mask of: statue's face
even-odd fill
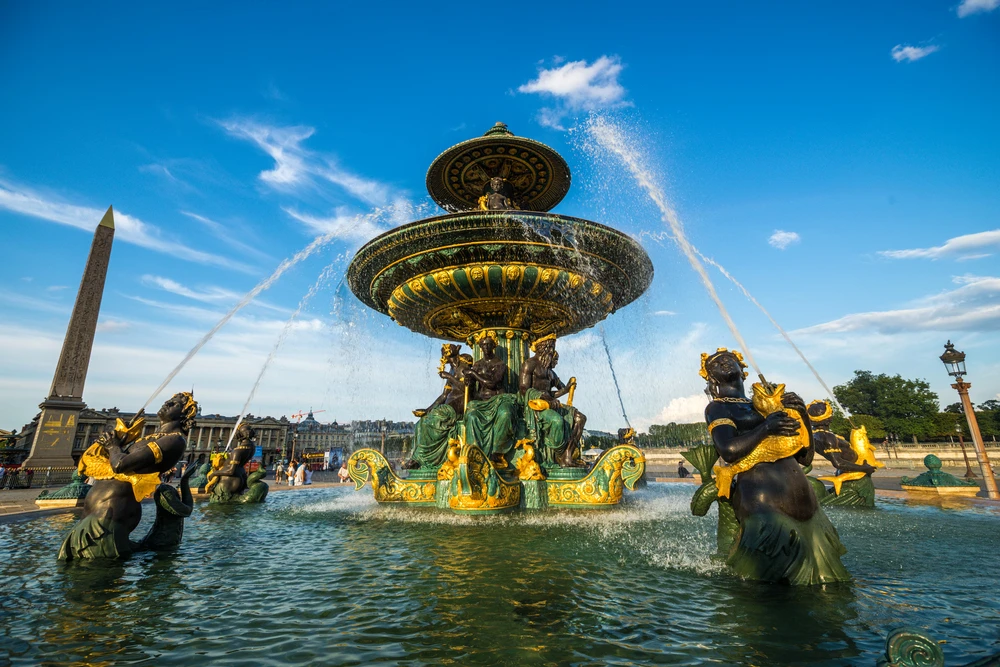
[[[186,403],[186,398],[183,394],[179,393],[173,396],[164,403],[157,414],[162,422],[179,421],[182,417],[184,407]]]
[[[485,357],[492,357],[494,352],[496,348],[496,344],[491,337],[484,337],[479,344],[481,350],[482,350]]]
[[[718,384],[726,384],[743,380],[743,373],[742,368],[735,356],[728,353],[724,353],[712,359],[707,368],[708,373],[713,380]]]

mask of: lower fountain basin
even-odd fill
[[[273,493],[263,505],[233,507],[198,504],[186,525],[183,545],[174,554],[144,554],[116,564],[58,563],[54,557],[62,535],[75,522],[71,513],[0,525],[0,664],[150,664],[161,665],[330,664],[439,664],[486,665],[603,664],[873,666],[891,629],[906,625],[922,628],[942,644],[949,665],[1000,651],[1000,602],[995,593],[1000,554],[995,545],[1000,513],[984,508],[950,511],[879,498],[877,511],[827,510],[849,552],[843,560],[855,581],[825,588],[791,588],[741,581],[729,575],[715,559],[715,519],[690,516],[691,485],[653,483],[618,506],[601,512],[574,511],[469,517],[429,509],[382,505],[350,486]]]

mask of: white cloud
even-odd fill
[[[56,292],[68,289],[68,286],[64,285],[52,285],[48,287],[47,286],[46,291],[51,292]]]
[[[48,198],[27,188],[0,181],[0,207],[13,212],[73,227],[93,233],[104,214],[103,210],[63,202]],[[165,238],[159,228],[116,210],[114,214],[116,239],[179,258],[203,264],[214,265],[249,273],[254,271],[248,266],[217,255],[194,249],[181,243]]]
[[[940,46],[932,45],[924,47],[919,47],[899,44],[892,48],[891,53],[892,58],[897,62],[912,62],[923,58],[939,50]]]
[[[231,136],[253,142],[276,162],[274,167],[259,174],[260,179],[272,188],[286,191],[306,187],[316,187],[321,181],[335,185],[352,197],[372,206],[385,206],[397,197],[389,186],[378,181],[361,177],[338,166],[334,157],[316,152],[304,147],[303,143],[315,133],[315,129],[307,126],[277,127],[244,118],[218,122]]]
[[[1000,277],[967,276],[954,277],[953,281],[960,286],[922,299],[909,308],[851,314],[832,321],[801,329],[792,333],[804,335],[869,331],[887,334],[915,331],[940,331],[944,332],[965,331],[994,332],[1000,330]]]
[[[655,316],[673,316],[677,314],[675,311],[665,310],[658,310],[651,313]]]
[[[677,423],[692,423],[704,421],[704,411],[709,401],[707,396],[702,392],[688,396],[673,398],[654,419],[654,423],[660,424]]]
[[[209,286],[200,290],[190,288],[167,277],[146,274],[141,277],[141,283],[146,286],[154,287],[179,296],[206,303],[236,303],[245,296],[237,292],[216,286]],[[253,303],[268,309],[284,313],[291,313],[288,309],[273,305],[265,301],[257,299]]]
[[[540,69],[537,78],[518,87],[518,92],[553,97],[557,106],[544,108],[539,111],[538,120],[542,125],[564,130],[561,124],[563,118],[572,113],[623,106],[626,89],[617,81],[623,67],[618,57],[601,56],[590,65],[584,60],[568,62],[552,69]]]
[[[968,260],[991,256],[991,252],[981,252],[982,250],[995,249],[1000,249],[1000,229],[959,236],[949,239],[941,246],[926,248],[880,251],[879,254],[886,257],[897,259],[908,259],[921,258],[938,259],[943,257],[956,256],[960,260]]]
[[[131,327],[131,323],[121,320],[111,318],[107,318],[98,322],[97,327],[97,331],[102,332],[115,332],[127,330]]]
[[[771,246],[781,250],[786,249],[790,244],[798,243],[801,239],[798,233],[781,230],[775,230],[775,232],[769,237],[768,242]]]
[[[1000,0],[963,0],[957,8],[957,15],[961,18],[977,13],[983,13],[990,12],[1000,7]]]

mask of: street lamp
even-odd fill
[[[965,352],[957,351],[949,339],[945,347],[945,351],[940,358],[947,370],[948,374],[955,378],[956,382],[950,386],[958,391],[981,469],[986,485],[988,497],[994,500],[1000,500],[1000,493],[986,452],[968,391],[972,384],[964,382],[963,377],[966,373]]]
[[[959,441],[960,446],[967,469],[964,477],[968,480],[976,479],[976,475],[972,470],[966,451],[964,447],[963,432],[960,423],[956,422],[955,428]]]

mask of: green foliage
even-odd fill
[[[650,425],[648,436],[640,436],[640,439],[645,439],[649,444],[644,446],[659,447],[689,447],[696,443],[704,443],[709,441],[708,433],[706,424],[702,422],[683,424],[671,423],[664,425]]]
[[[944,408],[943,412],[947,413],[960,414],[963,412],[962,404],[960,402],[956,402],[948,405]]]
[[[870,371],[857,370],[854,377],[847,383],[833,387],[834,394],[844,407],[854,415],[869,415],[880,420],[884,430],[896,434],[902,439],[912,436],[927,437],[935,431],[935,418],[938,413],[938,398],[926,381],[905,379],[898,375],[875,374]],[[869,436],[873,438],[872,432],[869,427]]]

